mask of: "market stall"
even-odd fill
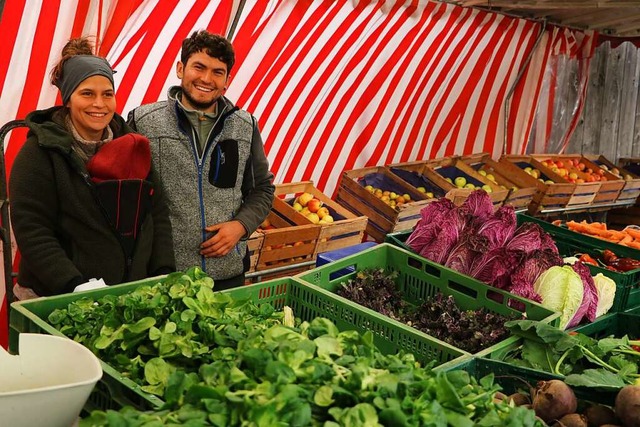
[[[640,191],[640,176],[627,156],[637,155],[636,118],[640,69],[635,46],[638,2],[579,2],[585,13],[575,14],[576,2],[558,2],[394,1],[163,2],[114,0],[67,2],[0,2],[0,30],[9,48],[0,51],[0,140],[0,216],[6,303],[0,317],[0,343],[13,354],[0,357],[14,361],[29,357],[27,332],[77,342],[103,374],[99,381],[87,373],[89,388],[69,417],[82,426],[137,425],[354,425],[530,426],[561,425],[639,425],[638,364],[640,357],[640,232],[630,224]],[[181,40],[195,29],[204,28],[227,35],[237,52],[227,97],[257,117],[277,189],[268,217],[246,241],[250,260],[246,286],[217,293],[214,280],[198,268],[101,289],[11,303],[19,251],[11,239],[7,177],[27,134],[21,120],[31,110],[60,103],[47,81],[51,63],[66,40],[84,33],[95,36],[97,49],[115,68],[119,114],[125,115],[136,106],[164,99],[174,77]],[[0,425],[17,412],[1,405],[17,391],[0,387]]]

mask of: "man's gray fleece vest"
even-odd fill
[[[209,237],[203,227],[233,219],[240,208],[242,201],[241,185],[245,167],[250,154],[253,129],[253,122],[249,113],[239,110],[227,117],[223,129],[206,148],[202,159],[199,159],[195,147],[189,137],[179,129],[175,108],[175,101],[165,101],[139,107],[134,112],[135,126],[138,132],[148,137],[151,143],[152,161],[162,180],[170,208],[177,269],[183,270],[193,266],[201,266],[214,279],[225,279],[241,274],[243,270],[243,258],[246,252],[246,241],[241,240],[229,254],[222,258],[203,258],[199,253],[200,244]],[[210,182],[210,174],[213,152],[217,143],[229,140],[238,141],[238,170],[234,186],[230,188],[218,188]]]

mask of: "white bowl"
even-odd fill
[[[70,339],[51,335],[31,334],[24,333],[19,335],[19,355],[11,355],[0,347],[0,425],[15,427],[33,427],[37,426],[58,427],[70,427],[75,423],[94,386],[102,376],[102,370],[99,359],[87,348]]]

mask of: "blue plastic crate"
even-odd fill
[[[331,251],[318,254],[316,261],[316,267],[318,267],[354,254],[355,254],[378,244],[375,242],[365,242]],[[350,266],[335,273],[333,278],[343,276],[354,272],[354,266]]]

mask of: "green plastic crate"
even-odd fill
[[[611,336],[619,338],[627,335],[632,339],[640,339],[640,308],[636,308],[634,313],[613,313],[601,316],[591,323],[578,326],[572,330],[598,340]],[[535,381],[545,377],[563,380],[564,376],[538,370],[512,365],[503,361],[506,355],[511,351],[522,345],[522,340],[519,339],[514,343],[498,348],[483,357],[513,368],[512,375]],[[579,400],[580,399],[610,405],[614,404],[617,392],[611,391],[604,391],[588,387],[571,386]],[[456,365],[450,364],[443,369],[455,369]],[[461,360],[457,366],[464,366],[465,361]]]
[[[425,363],[436,361],[436,365],[449,363],[458,363],[458,359],[468,358],[469,354],[423,334],[408,326],[394,324],[386,318],[362,309],[337,298],[329,292],[319,288],[310,287],[295,278],[288,277],[224,291],[237,299],[248,299],[257,303],[270,303],[279,310],[286,305],[292,308],[295,316],[307,322],[317,317],[324,317],[333,321],[340,330],[355,330],[361,333],[368,331],[373,332],[375,345],[384,353],[396,353],[401,350],[413,353],[418,361]],[[79,293],[75,293],[14,303],[11,306],[10,331],[11,350],[15,352],[17,346],[18,334],[23,332],[42,333],[63,336],[57,329],[47,323],[48,315],[56,309],[66,307],[72,302],[80,298],[89,296],[98,299],[106,294],[121,295],[131,291],[142,285],[153,285],[162,279],[155,278]],[[141,390],[139,385],[124,377],[108,364],[101,362],[104,373],[85,406],[85,411],[115,409],[127,405],[142,409],[150,409],[162,406],[162,400]]]
[[[611,313],[597,318],[594,322],[576,327],[574,330],[596,339],[600,339],[612,336],[620,338],[626,335],[631,339],[635,340],[640,339],[640,314],[624,313]]]
[[[640,260],[640,250],[635,249],[596,238],[572,231],[564,227],[557,226],[542,220],[522,214],[517,214],[518,224],[525,222],[532,222],[539,225],[552,236],[562,256],[569,256],[583,252],[587,253],[600,252],[606,249],[612,250],[616,255]],[[600,273],[610,278],[616,282],[616,295],[610,312],[619,312],[640,306],[640,269],[624,272],[616,272],[597,266],[588,265],[592,275]]]
[[[396,283],[406,300],[413,303],[426,300],[434,296],[439,292],[447,296],[452,294],[459,308],[466,310],[475,310],[483,307],[492,312],[504,315],[520,315],[524,313],[512,307],[522,306],[528,319],[541,321],[556,325],[560,314],[552,311],[536,303],[485,284],[475,279],[439,265],[411,252],[387,243],[383,243],[374,247],[297,275],[299,279],[333,292],[337,291],[341,284],[354,276],[356,272],[368,268],[383,268],[387,271],[399,272]],[[516,340],[516,337],[510,337],[476,354],[482,355]],[[367,311],[378,317],[382,317],[395,324],[404,326],[404,324],[363,307]],[[335,294],[335,297],[356,306],[356,304]],[[346,274],[345,269],[352,269],[354,272]],[[341,269],[344,274],[340,276]],[[431,336],[418,332],[426,336]]]

